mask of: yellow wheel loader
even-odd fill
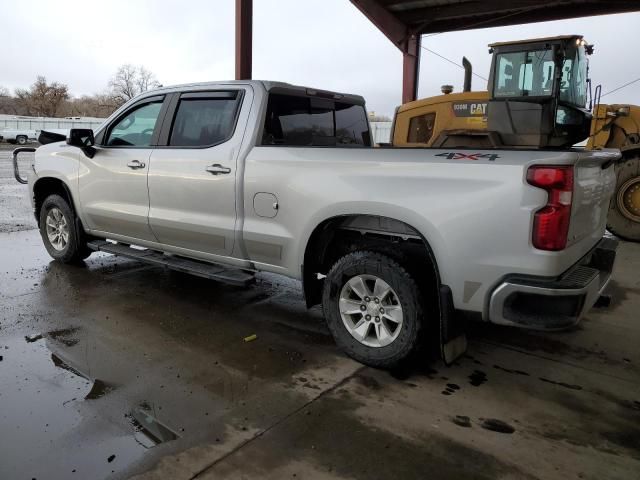
[[[621,150],[622,158],[616,166],[617,178],[616,192],[611,203],[607,222],[609,230],[625,240],[640,241],[640,107],[632,105],[606,105],[600,103],[601,86],[592,91],[587,56],[592,54],[594,48],[578,35],[562,36],[491,44],[492,62],[487,91],[471,91],[471,64],[464,58],[465,76],[463,93],[451,93],[452,86],[443,86],[441,95],[404,104],[397,109],[392,128],[391,140],[394,146],[472,149],[485,148],[518,149],[572,148],[587,139],[586,149],[616,148]]]

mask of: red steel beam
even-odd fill
[[[420,56],[421,46],[421,36],[418,34],[411,34],[408,39],[404,42],[403,49],[403,77],[402,100],[403,104],[417,99],[419,79]]]
[[[408,35],[407,25],[399,20],[398,18],[383,7],[375,0],[351,0],[351,3],[357,8],[386,36],[399,48],[402,49],[401,44],[404,42]]]
[[[235,76],[236,80],[247,80],[252,78],[252,28],[253,0],[236,0],[235,23]]]
[[[403,75],[402,102],[404,103],[415,100],[417,97],[420,57],[421,40],[419,34],[412,32],[408,26],[387,10],[377,0],[351,0],[351,3],[363,13],[403,54]]]

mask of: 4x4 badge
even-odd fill
[[[467,154],[459,152],[444,152],[446,153],[437,154],[434,156],[443,157],[449,159],[460,160],[458,159],[470,160],[474,160],[487,159],[490,161],[494,161],[498,158],[500,158],[500,156],[496,154],[483,154],[481,153]]]

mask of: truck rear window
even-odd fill
[[[371,139],[365,110],[363,106],[321,98],[278,94],[270,94],[268,102],[262,145],[305,146],[334,146],[338,147],[371,146]]]

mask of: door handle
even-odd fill
[[[214,165],[207,166],[205,170],[210,173],[214,175],[224,174],[228,174],[231,172],[231,168],[225,167],[220,164],[212,164]]]
[[[129,162],[128,161],[127,165],[129,168],[134,169],[140,169],[145,167],[145,163],[141,162],[137,160],[133,160]]]

